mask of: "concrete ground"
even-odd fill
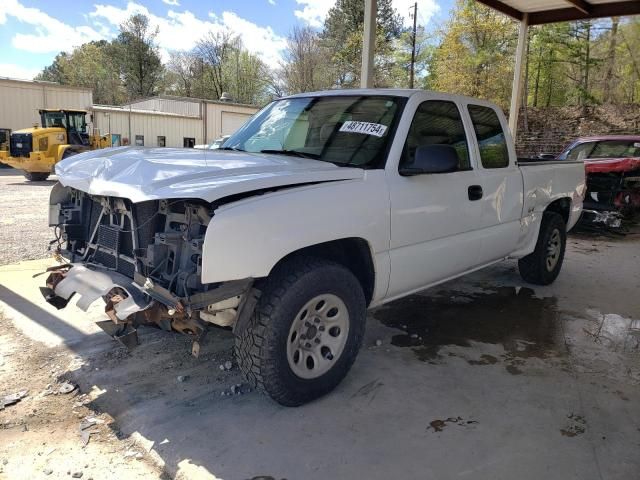
[[[534,287],[521,282],[515,262],[507,262],[369,312],[365,345],[348,377],[331,395],[296,409],[282,407],[245,386],[235,365],[230,371],[218,368],[232,357],[232,333],[214,328],[197,359],[191,358],[187,338],[152,330],[141,332],[141,345],[130,354],[91,323],[104,317],[98,304],[88,315],[73,306],[59,312],[44,302],[37,290],[45,278],[32,276],[45,268],[47,260],[0,266],[0,306],[12,342],[23,342],[70,359],[63,375],[80,386],[89,409],[112,419],[120,441],[135,440],[141,452],[172,478],[274,479],[379,478],[424,479],[637,479],[640,467],[640,236],[633,234],[623,238],[570,237],[565,265],[559,279],[550,287]],[[37,368],[29,359],[29,350],[17,348],[13,350],[26,371]],[[0,432],[0,457],[8,458],[7,473],[17,450],[4,443]],[[14,443],[30,435],[9,424]],[[0,424],[11,416],[10,407],[0,413]],[[230,395],[231,387],[239,384],[242,394]]]

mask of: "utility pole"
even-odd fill
[[[413,20],[412,43],[412,50],[410,70],[410,79],[409,88],[412,89],[414,88],[414,77],[415,63],[416,43],[417,21],[417,2],[415,2],[413,9]]]
[[[373,88],[374,84],[374,57],[376,33],[377,0],[365,0],[364,30],[363,39],[362,61],[361,74],[361,88]]]

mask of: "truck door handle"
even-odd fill
[[[482,186],[478,185],[472,185],[468,187],[468,197],[470,201],[475,201],[481,199],[483,195],[483,191]]]

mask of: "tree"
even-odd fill
[[[287,39],[287,44],[284,54],[284,60],[280,66],[280,72],[284,82],[284,90],[290,93],[306,92],[330,88],[334,82],[331,63],[331,55],[322,44],[320,37],[316,31],[309,27],[294,27]]]
[[[92,88],[94,102],[100,104],[117,104],[125,99],[124,90],[115,65],[111,56],[110,44],[103,40],[86,43],[76,48],[70,53],[62,52],[56,56],[52,64],[46,67],[36,78],[40,80],[52,81],[63,84]]]
[[[120,25],[120,32],[117,38],[112,43],[113,49],[126,90],[130,98],[137,98],[150,96],[156,94],[164,72],[164,68],[159,53],[159,49],[155,42],[158,32],[158,28],[154,29],[150,26],[149,18],[142,14],[134,14]]]
[[[495,101],[504,107],[508,106],[509,102],[513,72],[514,55],[517,32],[515,22],[494,10],[471,0],[458,0],[452,16],[441,33],[441,40],[434,52],[430,68],[429,82],[433,89],[447,92],[463,94]]]
[[[528,72],[529,76],[527,83],[528,89],[528,103],[535,107],[542,106],[561,105],[567,102],[572,90],[572,86],[568,77],[564,59],[567,55],[567,42],[570,37],[570,31],[571,25],[567,23],[561,23],[534,27],[530,33]]]
[[[224,92],[229,93],[234,101],[241,103],[258,104],[263,103],[268,97],[267,91],[271,81],[271,73],[265,63],[255,54],[251,53],[246,49],[238,36],[229,31],[215,33],[210,32],[198,42],[193,52],[198,62],[198,73],[200,77],[195,83],[198,87],[203,98],[214,99],[219,99]]]
[[[224,72],[224,66],[228,61],[230,57],[236,37],[228,31],[214,33],[210,32],[197,43],[194,52],[201,61],[204,67],[202,73],[208,77],[210,89],[212,90],[211,97],[219,99],[223,92],[228,91],[229,87]]]
[[[389,75],[392,85],[396,87],[405,88],[409,88],[409,83],[413,33],[410,31],[404,31],[398,39],[394,40],[392,52],[389,64],[391,68]],[[434,53],[434,47],[430,42],[430,38],[423,26],[418,26],[416,36],[415,73],[415,88],[430,88],[428,78],[429,68],[432,62]]]
[[[336,86],[345,87],[358,86],[360,76],[362,45],[362,37],[364,26],[364,2],[360,0],[337,0],[335,5],[329,10],[321,36],[322,44],[327,51],[331,52],[331,67],[334,73]],[[401,18],[393,7],[391,0],[378,0],[377,7],[376,52],[374,74],[374,86],[387,86],[392,83],[389,74],[389,61],[393,47],[393,41],[399,37],[403,30]]]
[[[165,81],[167,88],[177,95],[190,97],[196,93],[198,78],[202,71],[202,62],[193,52],[177,51],[172,51],[170,55],[169,61],[166,67]]]

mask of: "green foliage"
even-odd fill
[[[161,81],[164,69],[155,40],[159,30],[151,30],[148,17],[142,14],[134,14],[121,25],[119,35],[111,44],[112,51],[126,90],[130,98],[138,98],[151,96],[158,93],[158,88]]]
[[[172,52],[165,67],[162,63],[155,40],[158,32],[150,27],[148,17],[136,14],[122,24],[116,40],[86,43],[68,52],[62,52],[38,75],[39,79],[93,88],[95,103],[119,104],[130,99],[164,93],[217,100],[226,91],[236,102],[262,104],[275,96],[331,88],[359,87],[364,17],[364,0],[336,0],[320,32],[308,27],[294,28],[288,36],[282,63],[269,66],[257,55],[247,50],[237,34],[230,32],[207,33],[190,51]],[[537,106],[585,105],[603,103],[635,103],[640,101],[640,17],[628,17],[537,26],[530,29],[527,50],[525,93],[526,105]],[[489,99],[506,108],[510,101],[517,33],[517,22],[473,0],[458,0],[448,21],[434,32],[427,32],[423,26],[418,26],[416,42],[415,86]],[[374,87],[408,87],[413,33],[405,28],[391,0],[378,0],[374,74]]]
[[[403,31],[399,38],[394,40],[390,65],[392,67],[389,73],[390,82],[390,86],[402,88],[409,88],[410,78],[410,70],[412,46],[412,39],[413,35],[412,31]],[[435,49],[430,37],[422,26],[418,26],[416,36],[415,73],[414,88],[429,88],[428,81],[429,70],[433,60]]]
[[[36,79],[89,88],[93,89],[94,102],[100,104],[118,104],[126,99],[126,95],[118,74],[118,70],[112,59],[110,44],[105,41],[85,43],[69,53],[63,52],[57,55],[51,65],[46,67],[36,78]]]
[[[441,39],[433,54],[428,81],[433,89],[445,92],[463,94],[495,101],[504,107],[509,103],[513,73],[514,53],[517,40],[517,26],[515,22],[491,9],[472,0],[458,0],[452,16],[440,33]]]
[[[218,100],[226,91],[235,102],[251,104],[260,104],[265,102],[267,97],[267,87],[270,76],[269,70],[265,63],[256,55],[249,52],[244,46],[239,37],[229,32],[220,32],[215,35],[211,32],[199,41],[191,55],[195,60],[197,67],[196,72],[197,76],[194,80],[194,86],[202,98]]]
[[[331,53],[323,44],[317,32],[309,27],[294,27],[288,37],[284,60],[281,64],[277,75],[281,78],[280,86],[281,90],[291,94],[321,90],[330,88],[334,82],[334,72],[330,66],[331,60]]]
[[[344,88],[350,88],[359,86],[360,76],[363,32],[364,28],[364,0],[337,0],[335,5],[329,10],[321,36],[323,46],[330,54],[329,66],[335,77],[335,85]],[[391,0],[377,0],[377,24],[375,54],[374,86],[378,87],[389,86],[393,85],[393,76],[391,72],[393,65],[393,51],[394,41],[398,39],[403,31],[401,18],[392,6]]]

